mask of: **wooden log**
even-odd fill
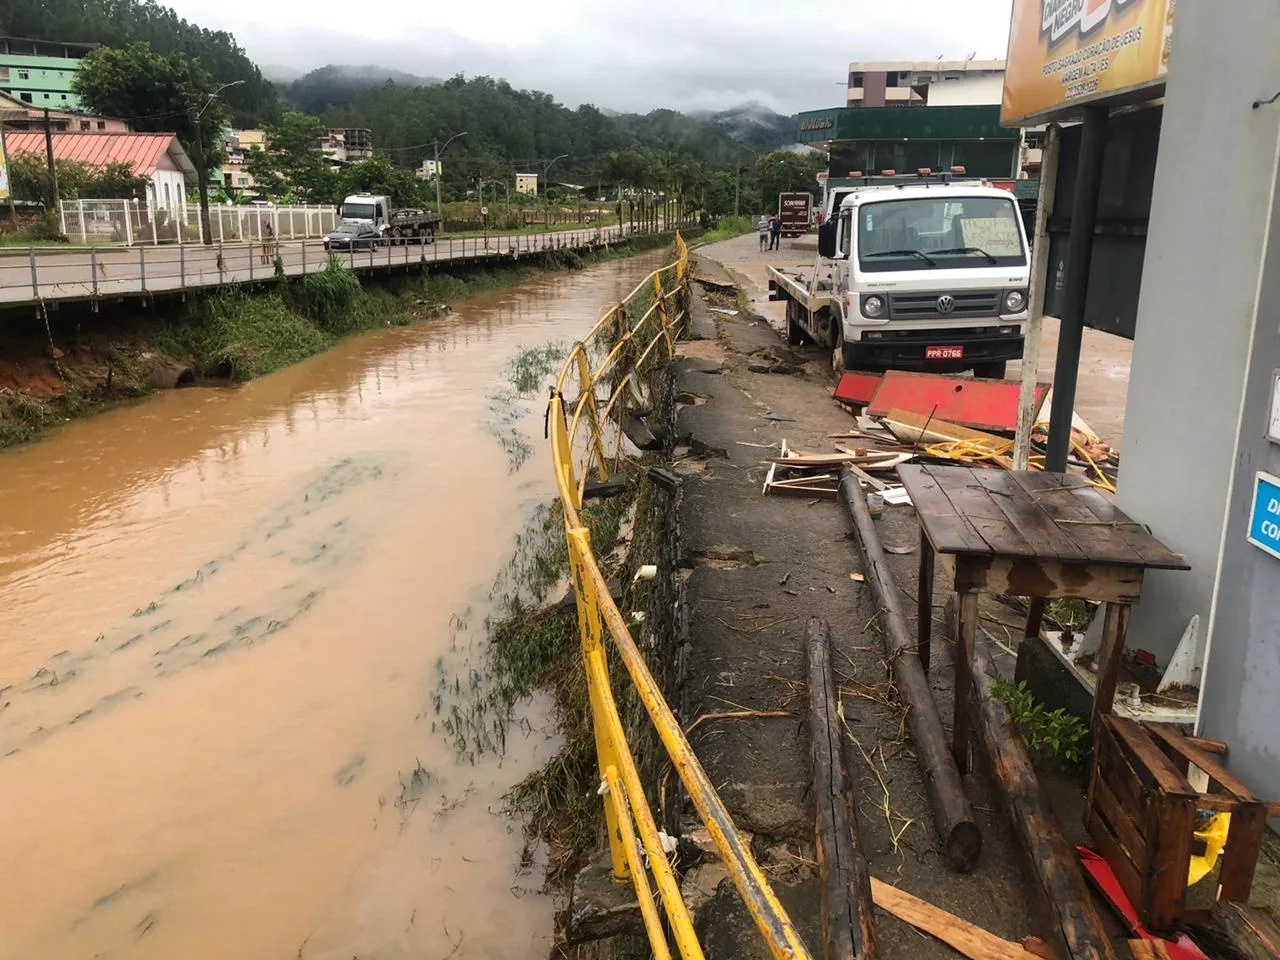
[[[976,733],[986,752],[998,787],[1040,886],[1043,900],[1072,960],[1117,960],[1095,907],[1076,855],[1062,833],[1028,757],[1021,738],[1010,721],[1003,704],[991,694],[991,681],[996,672],[982,647],[975,650],[973,687],[976,700]]]
[[[1211,955],[1232,957],[1241,960],[1277,960],[1280,956],[1280,923],[1270,911],[1264,908],[1226,902],[1217,902],[1207,923],[1192,928],[1191,935],[1198,945]]]
[[[815,831],[817,857],[821,882],[821,908],[824,960],[874,960],[879,956],[869,872],[859,843],[855,804],[843,761],[843,731],[838,709],[838,690],[830,659],[830,634],[828,624],[815,617],[808,622],[808,645],[809,721],[816,818]]]
[[[882,614],[884,642],[891,661],[895,683],[908,708],[907,718],[933,811],[935,827],[946,858],[954,869],[964,872],[973,868],[981,851],[982,840],[924,670],[916,651],[916,640],[908,631],[900,597],[860,484],[848,470],[841,471],[840,498],[853,523],[865,566],[864,575],[875,591]]]

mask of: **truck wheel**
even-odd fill
[[[974,365],[974,374],[976,378],[985,379],[1002,380],[1005,378],[1007,361],[999,361],[997,362],[980,363]]]
[[[834,333],[833,338],[834,342],[832,353],[832,370],[838,377],[848,369],[846,353],[841,321],[837,318],[833,322]]]
[[[806,334],[796,318],[800,307],[788,299],[786,307],[786,339],[788,344],[792,346],[801,346],[807,342]]]

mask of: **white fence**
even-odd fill
[[[131,200],[67,200],[60,203],[61,230],[74,245],[159,245],[201,241],[201,214],[198,204],[185,204],[172,208],[153,208],[146,202]],[[211,236],[215,243],[248,241],[253,242],[273,237],[278,240],[317,239],[334,230],[339,221],[337,207],[324,205],[282,206],[256,204],[252,205],[209,205]]]

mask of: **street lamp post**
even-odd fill
[[[440,165],[440,156],[454,140],[467,135],[467,130],[450,136],[442,146],[438,139],[433,141],[434,149],[437,213],[441,218],[441,225],[443,229],[442,185],[442,169]]]
[[[210,94],[203,105],[197,110],[194,103],[190,107],[191,118],[195,128],[195,161],[197,169],[200,207],[202,244],[212,245],[212,233],[209,214],[208,191],[208,174],[203,135],[203,116],[205,112],[225,89],[244,84],[244,80],[235,80],[221,85]]]
[[[547,204],[544,225],[549,226],[550,201],[549,188],[549,170],[552,165],[559,160],[567,158],[569,154],[563,154],[555,157],[548,161],[544,166],[543,178],[544,184],[544,196]]]

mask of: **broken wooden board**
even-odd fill
[[[1035,960],[1042,955],[1027,949],[1023,944],[1003,939],[978,926],[945,911],[900,889],[884,883],[872,877],[871,881],[873,901],[879,907],[892,915],[940,940],[971,960]]]
[[[914,372],[892,370],[887,372],[867,407],[867,414],[884,418],[893,408],[977,429],[1012,432],[1016,431],[1020,386],[1018,382],[985,380]],[[1038,412],[1049,389],[1048,384],[1038,384],[1034,395],[1033,415]]]
[[[871,400],[880,385],[883,374],[851,371],[843,373],[833,394],[834,398],[843,403],[859,406],[866,406]]]

